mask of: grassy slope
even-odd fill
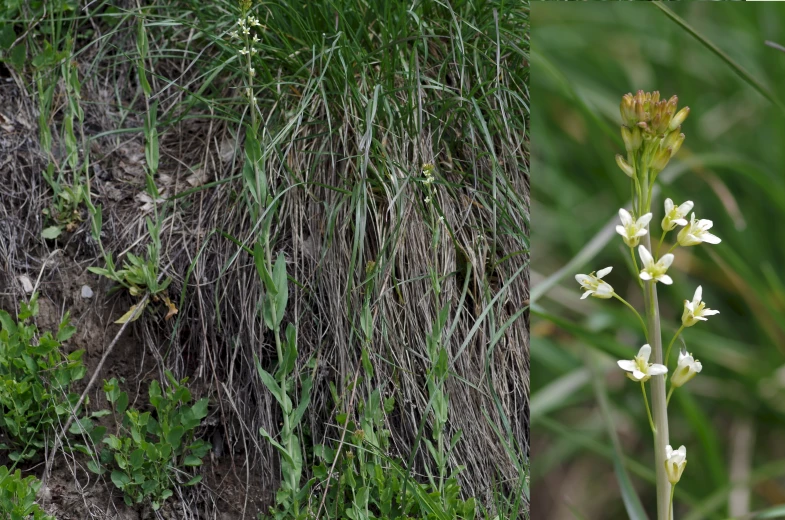
[[[358,366],[359,347],[356,332],[364,295],[369,294],[375,321],[373,349],[376,377],[369,383],[396,397],[397,409],[389,419],[395,446],[405,458],[410,454],[427,400],[424,385],[425,336],[439,307],[450,301],[452,332],[447,343],[455,376],[448,382],[451,404],[451,431],[463,430],[463,438],[452,462],[468,466],[461,479],[467,494],[487,499],[493,491],[492,474],[513,484],[520,475],[520,461],[510,457],[504,445],[513,442],[527,452],[528,336],[522,309],[528,294],[526,266],[528,242],[528,7],[518,2],[403,3],[344,1],[313,4],[263,3],[253,9],[265,27],[257,58],[255,84],[262,120],[265,173],[272,193],[282,198],[273,226],[275,251],[284,251],[293,281],[287,320],[298,324],[300,360],[317,357],[316,392],[307,422],[313,442],[337,436],[328,381],[344,390]],[[158,107],[161,162],[157,184],[165,196],[180,195],[159,208],[164,217],[162,262],[181,307],[174,325],[150,317],[135,324],[135,333],[156,351],[157,364],[189,376],[217,401],[228,444],[245,453],[252,468],[275,468],[276,454],[256,434],[260,425],[274,432],[277,424],[275,404],[256,376],[251,356],[256,352],[269,369],[275,352],[256,312],[260,289],[251,258],[227,237],[250,245],[259,229],[251,219],[239,175],[243,133],[238,128],[248,117],[237,53],[226,33],[234,27],[239,11],[235,3],[182,1],[111,9],[104,3],[38,20],[38,28],[52,27],[44,38],[63,46],[65,33],[79,34],[72,59],[78,64],[93,164],[92,191],[104,208],[104,247],[117,253],[148,243],[138,194],[144,190],[139,154],[145,109],[134,68],[137,23],[143,17],[150,50],[145,64]],[[30,205],[20,209],[26,233],[3,258],[8,280],[23,267],[20,250],[45,251],[61,244],[40,244],[41,221],[32,217],[51,202],[42,182],[14,176],[15,190],[5,194],[7,202],[31,189]],[[436,163],[434,206],[425,205],[419,169],[424,162]],[[57,168],[67,183],[71,175],[58,151],[61,98],[56,97],[51,113]],[[98,265],[96,246],[70,238],[71,250],[82,266]],[[434,300],[428,267],[442,275],[442,302]],[[445,219],[434,244],[430,226],[433,208]],[[274,470],[260,473],[262,488],[274,487],[278,476]],[[48,160],[39,157],[29,170],[20,168],[15,175],[35,174]],[[35,100],[29,75],[14,75]],[[424,450],[418,450],[415,473],[429,462]],[[57,67],[42,71],[46,81],[58,80]],[[45,43],[30,44],[32,57]],[[464,284],[468,295],[457,305]]]

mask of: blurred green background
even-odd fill
[[[713,232],[724,240],[720,245],[676,249],[672,286],[659,288],[665,345],[680,323],[683,302],[702,284],[706,305],[722,313],[684,332],[685,345],[703,364],[703,373],[675,393],[669,408],[671,445],[686,445],[688,465],[675,494],[675,519],[785,518],[785,470],[785,145],[785,52],[764,44],[768,40],[785,45],[785,4],[725,2],[668,3],[670,10],[704,38],[703,42],[653,3],[538,2],[532,5],[532,241],[532,412],[532,519],[626,519],[620,486],[626,473],[650,518],[656,518],[652,440],[639,387],[626,379],[614,361],[633,357],[644,340],[634,316],[616,300],[579,299],[581,293],[573,275],[614,266],[606,280],[643,314],[643,300],[633,275],[627,249],[614,231],[618,209],[629,203],[630,181],[615,164],[614,155],[625,150],[619,134],[621,96],[627,92],[659,90],[665,98],[677,93],[680,106],[689,105],[692,113],[684,124],[685,144],[663,173],[662,194],[653,202],[655,238],[659,238],[663,198],[694,201],[697,217],[714,220]],[[728,56],[725,60],[708,48],[713,44]],[[615,450],[610,431],[619,433]]]

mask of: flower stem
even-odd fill
[[[626,305],[637,317],[642,327],[647,341],[648,341],[648,331],[645,323],[640,314],[636,311],[634,307],[621,297],[614,292],[613,295],[614,297]]]
[[[675,248],[679,246],[679,243],[677,242],[668,250],[668,254],[672,253],[675,249]]]
[[[641,381],[641,387],[644,399],[644,401],[649,421],[652,432],[656,435],[656,428],[655,428],[647,396],[645,388],[645,384],[644,381]]]
[[[666,367],[668,366],[671,350],[674,343],[676,339],[684,329],[684,324],[681,325],[681,326],[675,334],[670,342],[664,358],[664,363]]]
[[[640,272],[634,252],[634,248],[630,248],[630,253],[635,269],[635,273],[638,283],[643,290],[643,282],[640,278],[639,276]]]
[[[659,259],[659,253],[663,243],[665,237],[667,233],[667,231],[665,230],[663,230],[658,246],[657,251],[657,256]]]
[[[667,395],[666,402],[666,406],[668,406],[675,387],[671,384],[670,388]]]
[[[672,506],[673,502],[673,498],[675,489],[675,485],[674,484],[671,488],[669,503],[669,520],[672,520],[673,514]]]
[[[653,419],[656,430],[654,435],[655,461],[657,489],[657,502],[658,520],[668,520],[670,516],[669,496],[671,487],[665,469],[665,447],[670,444],[669,435],[665,386],[665,379],[663,375],[656,375],[651,378],[651,390]],[[653,363],[663,364],[663,354],[659,312],[656,286],[654,280],[645,283],[644,298],[648,323],[649,341],[653,356]],[[641,238],[645,247],[651,251],[651,237],[650,233]]]

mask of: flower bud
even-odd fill
[[[671,156],[675,155],[677,153],[681,146],[685,138],[685,134],[681,133],[674,144],[673,143],[672,149]]]
[[[667,165],[669,161],[672,154],[672,148],[666,148],[664,149],[660,149],[655,155],[653,160],[651,164],[652,169],[656,171],[660,171],[664,169]]]
[[[623,96],[620,107],[621,116],[623,121],[625,125],[634,125],[637,121],[635,118],[634,100],[632,94],[628,93]]]
[[[622,126],[621,131],[622,137],[625,144],[626,151],[629,153],[633,153],[635,151],[635,147],[633,145],[632,137],[632,133],[630,129],[626,126]]]
[[[680,111],[676,113],[671,121],[669,126],[669,130],[674,130],[680,126],[688,116],[690,111],[689,107],[683,107]]]
[[[669,148],[673,148],[679,138],[680,132],[678,128],[670,132],[669,132],[661,142],[660,146],[662,149]]]
[[[678,483],[686,466],[686,450],[685,446],[681,446],[678,450],[673,450],[669,444],[666,448],[666,457],[665,464],[666,472],[669,482],[673,485]]]
[[[630,177],[634,177],[634,170],[630,165],[621,155],[617,154],[616,159],[617,164],[624,173]]]
[[[701,372],[703,365],[690,354],[682,351],[679,356],[677,367],[673,373],[671,380],[671,385],[676,388],[680,387],[695,377],[696,374]]]

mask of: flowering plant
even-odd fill
[[[674,249],[702,244],[718,244],[722,240],[709,232],[713,225],[711,220],[697,219],[694,212],[687,218],[694,205],[691,200],[677,205],[670,199],[664,200],[664,211],[660,226],[662,231],[657,248],[652,247],[650,224],[654,216],[651,210],[654,187],[657,177],[680,148],[685,138],[680,126],[689,114],[687,106],[677,111],[677,96],[661,101],[659,92],[639,92],[635,95],[624,94],[621,104],[622,127],[621,132],[627,156],[617,155],[616,161],[621,170],[630,178],[632,197],[631,211],[624,208],[619,210],[620,224],[615,229],[629,249],[631,263],[637,274],[637,281],[643,292],[646,320],[602,278],[611,272],[611,266],[589,275],[579,274],[574,276],[585,292],[582,298],[589,296],[604,299],[614,298],[625,304],[638,318],[647,341],[633,359],[619,360],[617,365],[627,373],[628,378],[640,384],[655,445],[658,520],[673,519],[673,492],[687,464],[686,446],[673,451],[669,439],[667,407],[673,391],[693,379],[702,369],[701,363],[685,350],[681,351],[674,365],[671,361],[671,348],[686,327],[691,327],[720,311],[707,309],[702,299],[702,286],[696,289],[692,300],[685,300],[681,325],[672,338],[663,357],[660,317],[657,295],[657,282],[669,286],[675,282],[667,272],[675,260]],[[660,254],[666,235],[680,227],[673,244],[667,252]],[[646,390],[646,382],[650,383],[651,407]],[[670,387],[666,397],[666,381],[670,373]],[[641,265],[634,254],[636,246]]]

